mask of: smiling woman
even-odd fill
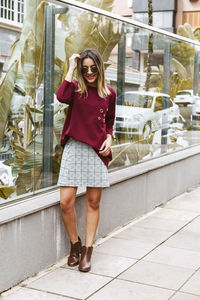
[[[115,117],[115,103],[116,95],[114,90],[106,85],[105,81],[104,66],[102,58],[98,51],[94,49],[86,49],[79,54],[73,54],[69,60],[70,66],[65,79],[58,90],[57,95],[58,100],[69,105],[68,111],[62,133],[61,140],[64,150],[62,158],[58,184],[60,187],[60,203],[63,220],[71,241],[71,250],[67,265],[72,266],[79,265],[79,270],[85,272],[89,271],[91,267],[91,257],[93,248],[93,244],[99,219],[99,207],[102,189],[109,186],[107,165],[112,158],[111,150],[113,126]],[[81,241],[78,235],[74,205],[78,186],[87,186],[86,201],[87,205],[85,246],[81,247]],[[72,81],[73,74],[76,67],[78,81]],[[81,259],[79,264],[79,254],[81,251]]]
[[[83,64],[81,70],[84,78],[90,87],[91,86],[96,87],[96,81],[98,77],[98,69],[94,63],[94,61],[90,58],[85,58],[83,62]]]
[[[102,59],[99,53],[96,49],[85,49],[81,54],[78,60],[77,65],[78,89],[79,87],[78,91],[81,95],[85,94],[87,97],[87,86],[92,86],[97,88],[98,95],[102,98],[103,98],[110,94],[110,90],[108,88],[105,83],[105,79],[104,64]]]

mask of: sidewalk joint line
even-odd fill
[[[191,278],[192,277],[196,274],[194,273],[196,273],[200,270],[200,266],[198,269],[194,270],[194,271],[184,282],[179,288],[179,290],[178,288],[172,296],[170,296],[171,297],[167,300],[170,300],[172,297],[173,296],[175,296],[177,292],[178,293],[179,292],[191,294],[192,293],[184,292],[180,291],[180,290]],[[192,294],[192,295],[199,296],[199,295]]]
[[[91,271],[90,273],[96,275],[108,278],[112,280],[110,280],[88,296],[84,300],[88,299],[97,293],[116,279],[135,283],[148,286],[169,290],[175,292],[167,299],[170,300],[179,292],[196,296],[195,294],[182,291],[180,291],[183,286],[200,270],[200,267],[193,272],[181,285],[177,290],[150,284],[120,278],[118,277],[124,273],[146,257],[155,250],[161,246],[167,241],[178,233],[194,221],[200,217],[199,211],[198,214],[190,220],[183,220],[187,222],[178,229],[173,232],[173,234],[171,230],[171,234],[140,258],[135,258],[126,256],[111,254],[109,253],[110,256],[130,258],[136,260],[135,262],[114,277],[106,275],[101,275]],[[60,268],[69,269],[73,271],[79,271],[75,269],[64,267],[64,266],[67,255],[56,263],[53,264],[30,277],[25,279],[19,283],[18,283],[6,291],[2,292],[5,293],[14,289],[17,291],[12,292],[7,296],[11,295],[20,290],[20,288],[25,288],[34,290],[67,298],[71,298],[75,300],[83,300],[83,298],[77,298],[53,292],[45,291],[38,288],[30,287],[27,285],[47,275],[55,270]],[[138,216],[124,225],[117,229],[115,229],[110,233],[104,237],[98,239],[94,244],[94,248],[96,249],[102,244],[112,238],[125,240],[122,238],[115,237],[120,233],[131,227],[132,227],[141,221],[146,219],[150,216],[153,216],[158,210],[167,209],[176,211],[195,212],[194,210],[182,210],[179,208],[167,207],[167,204],[172,200],[182,195],[178,195],[170,200],[156,207],[151,211],[147,213],[144,212],[141,216]],[[195,252],[195,250],[175,247],[167,246],[171,248],[185,250]],[[171,265],[157,262],[153,263],[164,265],[170,266]],[[193,190],[187,191],[182,194],[188,193],[188,194],[193,192]],[[158,220],[164,218],[156,217]],[[157,228],[153,228],[151,229],[160,230]],[[147,227],[138,227],[144,229]],[[133,239],[124,239],[127,240],[135,240]],[[146,241],[138,241],[142,243]],[[102,253],[103,252],[96,252],[102,254]]]
[[[163,287],[151,284],[141,282],[129,280],[130,279],[115,278],[118,280],[130,282],[137,283],[137,284],[149,286],[157,288],[164,289],[170,291],[176,291],[176,289]]]
[[[199,217],[199,215],[193,218],[193,219],[189,221],[184,225],[172,234],[166,239],[159,244],[154,248],[147,253],[131,265],[116,276],[110,281],[106,284],[97,290],[88,297],[83,300],[87,300],[88,299],[100,290],[104,288],[106,285],[110,284],[113,280],[117,279],[121,279],[119,278],[118,278],[121,274],[125,272],[136,264],[148,255],[153,251],[163,244],[164,243],[173,236],[180,231],[185,227],[192,222],[197,218]],[[127,227],[125,226],[122,228],[126,229],[130,227],[128,223],[128,225]],[[158,287],[161,288],[174,291],[173,289],[169,289],[162,287]],[[119,233],[117,229],[117,233],[116,234],[112,234],[111,238],[115,235]],[[120,232],[123,231],[123,230],[120,230]],[[107,240],[110,238],[106,239]],[[144,284],[147,285],[149,284]],[[176,294],[176,289],[175,292]],[[98,245],[97,246],[98,248]]]
[[[38,288],[30,287],[26,287],[32,290],[38,291],[54,295],[63,297],[68,298],[70,298],[76,300],[84,300],[81,298],[76,298],[72,296],[67,295],[69,296],[63,294],[54,292],[46,291],[43,290]]]

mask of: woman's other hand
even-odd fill
[[[109,134],[108,134],[106,139],[103,143],[100,149],[99,154],[101,154],[103,156],[108,156],[111,150],[112,140],[112,136]]]

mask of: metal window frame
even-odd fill
[[[57,8],[53,5],[45,7],[45,24],[44,55],[44,99],[43,122],[43,149],[42,173],[42,184],[43,188],[47,187],[52,186],[53,174],[53,164],[52,160],[53,156],[53,137],[54,99],[54,82],[55,46],[55,18],[56,14],[66,13],[69,8]]]

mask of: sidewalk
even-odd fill
[[[159,207],[152,212],[130,223],[119,230],[114,232],[104,239],[97,241],[94,251],[92,262],[92,270],[88,273],[83,273],[79,272],[77,267],[73,268],[69,268],[66,263],[67,259],[66,257],[51,267],[24,281],[17,286],[8,291],[3,293],[0,299],[5,300],[66,300],[79,299],[102,300],[165,300],[169,299],[176,300],[200,300],[200,186],[188,192],[181,195],[168,202],[165,206]]]

